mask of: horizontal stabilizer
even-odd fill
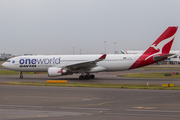
[[[167,55],[158,56],[158,55],[153,57],[153,58],[155,61],[159,61],[165,59],[170,56],[175,55],[173,54],[165,54]]]

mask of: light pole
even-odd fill
[[[104,50],[105,48],[105,55],[106,53],[106,41],[104,41],[104,46],[105,44],[104,48],[105,46]]]
[[[80,49],[80,55],[82,50],[83,49]]]
[[[114,43],[114,54],[116,54],[116,42],[112,42]]]
[[[73,49],[73,53],[74,55],[75,48],[74,46]]]

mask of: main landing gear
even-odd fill
[[[22,72],[19,72],[20,76],[20,79],[24,79],[23,78]]]
[[[81,79],[94,79],[95,77],[96,76],[92,74],[90,75],[91,74],[87,74],[85,75],[81,75],[80,74],[79,79],[83,80]]]

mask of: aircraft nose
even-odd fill
[[[5,61],[2,65],[4,67],[6,67],[5,63],[6,65]]]

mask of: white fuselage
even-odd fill
[[[9,59],[9,63],[8,61],[3,64],[3,66],[6,66],[6,68],[17,71],[26,72],[47,72],[48,68],[51,67],[57,67],[61,68],[66,65],[74,63],[78,63],[82,62],[96,59],[100,57],[102,55],[100,54],[96,55],[44,55],[26,56],[22,56],[16,57]],[[130,55],[128,54],[108,54],[105,59],[99,62],[95,65],[103,68],[105,69],[101,69],[91,72],[110,71],[115,71],[128,70],[132,65],[141,55],[141,54]]]

